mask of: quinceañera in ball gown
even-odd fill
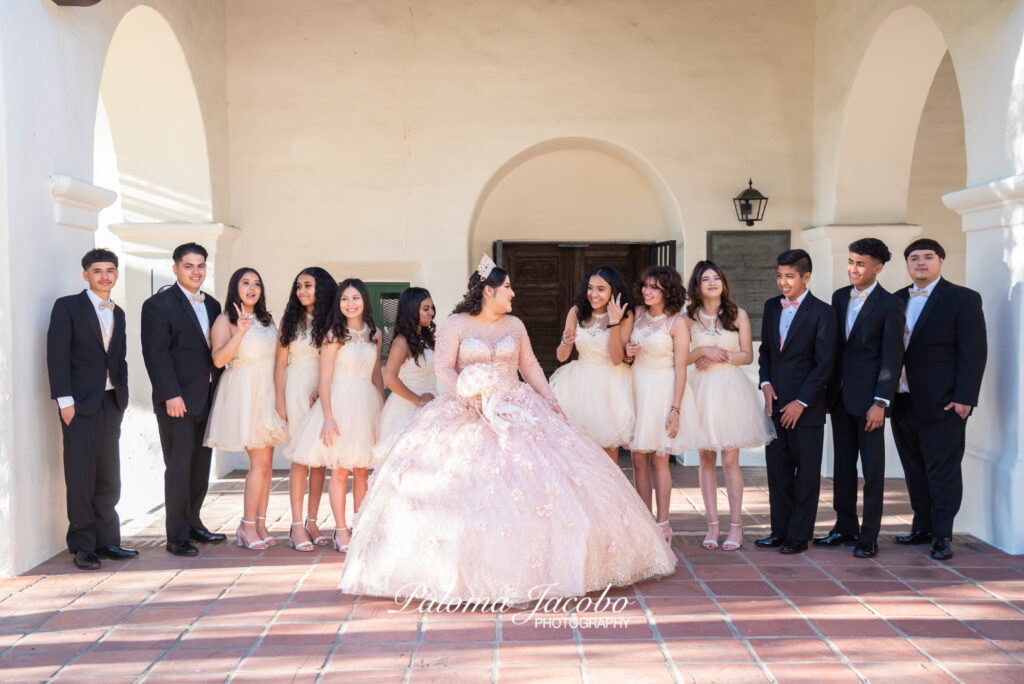
[[[488,601],[521,604],[536,599],[539,590],[549,597],[577,596],[612,585],[624,585],[673,572],[677,561],[634,489],[598,445],[571,426],[558,409],[521,321],[509,314],[513,293],[506,273],[486,257],[471,278],[469,293],[440,331],[435,354],[436,375],[449,391],[423,407],[394,445],[375,477],[357,519],[340,586],[346,593],[421,598],[445,604]]]

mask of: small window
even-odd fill
[[[382,330],[381,364],[385,365],[393,338],[399,299],[403,291],[410,286],[408,282],[367,282],[366,284],[370,297],[375,325]]]

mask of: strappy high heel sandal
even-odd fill
[[[261,540],[268,546],[275,546],[277,543],[275,537],[269,536]],[[256,520],[266,520],[266,516],[256,516]]]
[[[719,527],[719,520],[714,521],[708,521],[708,534],[700,545],[706,550],[714,550],[720,548],[717,540]],[[712,528],[714,528],[714,535],[712,538]]]
[[[255,522],[242,519],[236,531],[236,540],[238,548],[247,548],[253,550],[264,550],[267,548],[267,544],[261,539],[251,542],[245,537],[242,531],[242,524],[255,524]]]
[[[742,527],[741,523],[730,523],[730,537],[732,534],[732,528],[739,528],[740,538],[740,542],[731,541],[727,539],[722,545],[722,549],[725,551],[734,551],[742,547]]]
[[[333,544],[336,550],[341,553],[348,553],[349,547],[351,540],[351,528],[345,528],[346,533],[349,535],[349,539],[343,544],[339,544],[337,536],[338,530],[335,530],[333,538]]]
[[[303,527],[307,534],[312,539],[312,543],[318,546],[324,546],[330,543],[332,539],[322,534],[313,538],[313,534],[309,531],[308,524],[310,522],[316,523],[317,522],[315,518],[306,518]]]
[[[673,533],[670,521],[664,521],[662,522],[658,522],[657,525],[662,534],[666,541],[671,541],[672,535]]]
[[[314,544],[312,541],[308,540],[297,543],[296,544],[292,536],[292,530],[289,531],[289,545],[297,551],[302,552],[312,552],[314,549]],[[304,523],[300,522],[291,522],[291,528],[298,526],[302,526],[305,531]]]

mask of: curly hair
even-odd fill
[[[891,252],[885,243],[881,240],[876,238],[869,237],[859,239],[851,243],[848,248],[850,252],[871,257],[880,263],[887,263],[891,258]]]
[[[350,287],[355,289],[359,292],[364,304],[362,316],[365,325],[369,326],[369,335],[371,339],[375,334],[377,329],[374,321],[372,307],[368,290],[364,282],[357,278],[348,278],[339,283],[331,308],[327,316],[323,338],[314,338],[314,345],[321,346],[330,336],[335,341],[343,345],[351,338],[348,328],[346,316],[341,312],[340,305],[341,299],[345,291]]]
[[[607,282],[611,290],[610,301],[614,301],[616,296],[620,296],[620,302],[623,308],[623,315],[633,307],[633,299],[619,271],[611,266],[601,266],[591,270],[585,275],[580,288],[574,298],[574,304],[576,308],[578,321],[584,322],[592,316],[593,311],[588,294],[588,288],[591,277],[597,276]]]
[[[496,265],[486,279],[482,278],[475,270],[469,280],[467,292],[453,310],[452,314],[466,313],[476,316],[482,311],[483,303],[483,293],[486,286],[497,288],[503,284],[508,276],[508,272]]]
[[[686,302],[686,294],[681,277],[677,270],[669,266],[657,265],[647,267],[636,284],[634,295],[636,301],[640,302],[644,301],[642,294],[642,287],[648,280],[655,279],[658,288],[662,291],[665,303],[665,313],[673,315],[681,311]]]
[[[426,349],[434,349],[436,326],[432,320],[430,325],[424,328],[420,326],[420,307],[425,299],[431,299],[431,295],[427,289],[419,287],[409,287],[402,292],[398,304],[394,332],[395,337],[401,336],[406,340],[411,356],[418,367]]]
[[[313,307],[311,330],[311,340],[322,340],[326,333],[326,320],[336,293],[337,283],[325,269],[315,266],[303,269],[294,279],[289,298],[282,319],[279,341],[282,347],[288,347],[298,335],[300,328],[304,326],[305,308],[300,302],[296,293],[300,276],[313,277],[315,284],[315,297]]]
[[[273,321],[272,315],[268,312],[263,281],[258,271],[250,267],[243,267],[236,270],[232,275],[230,279],[223,309],[232,325],[237,325],[238,319],[238,314],[235,307],[243,308],[243,303],[239,291],[239,285],[242,278],[246,273],[253,273],[260,282],[260,295],[254,307],[253,314],[260,323],[265,326],[270,325]]]
[[[686,307],[687,314],[692,320],[697,320],[697,313],[703,304],[701,289],[701,279],[706,272],[711,271],[717,274],[721,280],[722,289],[718,321],[724,330],[738,331],[736,320],[740,309],[731,297],[728,281],[724,273],[720,267],[711,261],[706,260],[696,263],[688,282],[687,291],[689,301]]]

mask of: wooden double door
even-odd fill
[[[564,326],[565,318],[586,273],[599,266],[611,266],[620,271],[631,290],[649,264],[675,265],[676,241],[659,242],[575,243],[495,241],[494,246],[494,261],[508,272],[516,296],[513,301],[513,314],[522,319],[528,331],[536,355],[546,374],[550,375],[559,365],[555,354]]]

